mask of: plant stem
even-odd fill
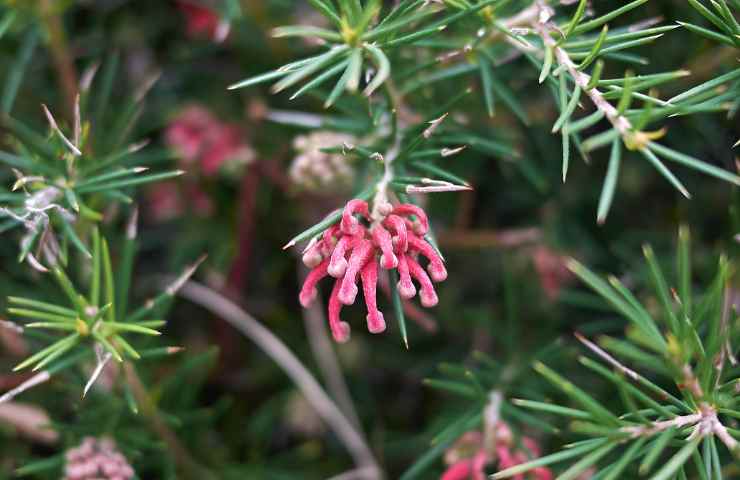
[[[300,361],[286,346],[282,341],[250,315],[222,295],[209,288],[189,280],[180,291],[180,295],[219,316],[255,343],[286,372],[318,414],[334,431],[352,456],[358,468],[372,470],[373,474],[365,477],[374,480],[381,480],[385,477],[371,450],[362,436],[326,393],[314,377]]]
[[[596,108],[603,112],[608,120],[623,137],[632,130],[631,122],[623,115],[619,114],[616,108],[604,98],[603,93],[595,87],[591,88],[588,87],[591,77],[587,74],[580,72],[564,48],[558,45],[557,41],[553,38],[553,34],[559,34],[549,22],[554,12],[543,0],[536,1],[539,13],[532,25],[546,46],[551,48],[559,65],[567,70],[575,82],[590,99]]]

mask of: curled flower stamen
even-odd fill
[[[368,313],[366,317],[368,329],[371,333],[381,333],[386,329],[386,325],[383,314],[378,310],[377,305],[376,298],[378,275],[378,266],[376,262],[370,261],[362,268],[361,277],[363,288],[363,292]]]
[[[418,222],[414,231],[419,235],[423,236],[428,232],[429,228],[428,217],[422,208],[412,204],[402,204],[395,207],[393,211],[396,215],[405,216],[415,216]]]
[[[397,252],[404,252],[408,249],[407,230],[405,221],[399,216],[392,214],[386,217],[385,224],[395,235],[393,237],[393,242]]]
[[[405,299],[412,299],[416,294],[416,289],[411,279],[407,258],[405,254],[401,254],[399,257],[398,271],[399,275],[399,281],[397,285],[400,296]]]
[[[373,227],[372,233],[373,241],[379,248],[382,252],[380,260],[380,264],[382,268],[387,269],[397,268],[398,260],[396,256],[393,252],[393,247],[391,235],[382,225],[378,224]]]
[[[328,308],[328,317],[330,329],[336,342],[343,343],[349,341],[350,331],[350,326],[345,322],[341,321],[340,314],[343,304],[339,301],[340,280],[336,280],[329,299]]]
[[[427,307],[434,307],[438,302],[438,298],[432,282],[427,274],[417,261],[407,255],[406,260],[411,276],[420,284],[419,296],[420,296],[422,306]]]
[[[355,199],[348,202],[343,211],[340,226],[342,232],[347,235],[357,235],[362,233],[363,229],[358,220],[353,216],[356,214],[360,214],[366,218],[369,218],[369,210],[367,202],[357,199]]]
[[[443,262],[439,255],[429,243],[424,240],[413,235],[410,235],[408,239],[410,248],[419,252],[429,260],[428,270],[431,277],[435,282],[439,282],[444,281],[447,277],[447,272]]]
[[[328,274],[335,278],[341,278],[344,276],[347,269],[348,263],[345,257],[347,252],[351,245],[352,237],[346,236],[342,236],[336,244],[332,253],[328,269]]]
[[[369,260],[372,253],[372,242],[365,240],[357,240],[353,247],[352,253],[344,276],[339,294],[339,300],[346,305],[350,305],[354,303],[358,291],[357,282],[357,276],[362,268]]]
[[[299,300],[302,306],[306,309],[313,301],[317,295],[317,291],[316,286],[320,280],[328,275],[327,269],[329,264],[329,260],[325,260],[308,273],[299,295]]]

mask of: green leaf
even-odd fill
[[[583,70],[589,66],[602,52],[602,48],[603,44],[608,32],[608,28],[605,24],[597,40],[590,51],[583,60],[577,67],[578,70]],[[570,55],[574,58],[578,57],[575,55]]]
[[[271,33],[274,38],[297,37],[314,37],[319,38],[333,42],[341,42],[343,39],[339,33],[315,26],[305,25],[293,25],[289,26],[282,26],[274,28]]]
[[[649,473],[665,448],[677,433],[676,428],[669,428],[660,434],[657,438],[651,445],[639,467],[639,471],[642,476]]]
[[[16,58],[8,70],[8,76],[5,80],[0,103],[0,112],[4,114],[10,113],[11,111],[24,75],[33,56],[33,54],[39,39],[39,31],[35,28],[31,28],[26,34],[23,39]],[[7,22],[12,21],[11,12],[5,16],[3,22]],[[0,25],[0,32],[5,29]],[[8,23],[5,28],[10,24]]]
[[[569,101],[563,110],[552,128],[551,132],[554,133],[558,131],[570,117],[573,113],[577,105],[580,98],[581,93],[581,89],[579,85],[576,85],[573,91]],[[565,76],[561,74],[561,77]]]
[[[349,59],[344,59],[315,77],[315,78],[308,82],[294,93],[290,98],[290,100],[294,100],[303,94],[319,86],[331,78],[337,75],[340,71],[345,70],[350,61]]]
[[[681,468],[688,458],[697,448],[699,443],[702,439],[702,435],[697,437],[686,443],[686,445],[679,450],[658,472],[651,477],[651,480],[669,480]]]
[[[22,297],[8,296],[8,303],[15,305],[31,307],[35,308],[35,309],[57,314],[62,316],[75,318],[78,313],[74,310],[49,303]]]
[[[489,478],[496,480],[507,478],[523,473],[535,468],[549,465],[567,460],[571,458],[579,457],[585,454],[605,445],[609,441],[605,439],[598,439],[598,440],[563,450],[559,452],[541,457],[537,459],[521,464],[514,466],[494,474]]]
[[[621,159],[621,141],[617,139],[613,141],[611,151],[609,162],[602,189],[599,201],[597,213],[597,223],[602,224],[604,223],[608,214],[614,197],[619,171]]]
[[[485,104],[489,117],[493,117],[495,112],[494,105],[492,78],[492,69],[490,64],[486,58],[482,56],[479,56],[478,61],[480,68],[481,80]]]
[[[553,62],[553,50],[551,46],[545,44],[545,54],[543,64],[538,80],[540,84],[544,82],[547,77],[549,76]]]
[[[627,12],[640,6],[649,0],[634,0],[604,15],[582,23],[576,27],[572,33],[577,34],[581,34],[605,24],[611,20]]]
[[[676,151],[657,143],[653,142],[649,142],[647,148],[653,151],[657,154],[666,159],[671,160],[691,168],[736,185],[740,186],[740,176],[719,168],[707,163]]]
[[[395,316],[398,322],[400,335],[404,344],[407,349],[409,348],[408,336],[405,315],[403,311],[403,307],[402,300],[398,291],[397,284],[399,280],[398,273],[396,270],[389,270],[389,279]]]
[[[176,170],[157,174],[143,175],[133,178],[125,179],[109,182],[98,183],[77,189],[77,193],[91,193],[121,189],[148,183],[156,182],[180,176],[184,174],[185,172],[181,170]]]
[[[662,162],[655,156],[651,150],[647,148],[643,148],[638,151],[656,168],[657,171],[668,181],[683,195],[690,200],[691,196],[684,186]]]
[[[633,442],[629,448],[621,457],[618,461],[613,464],[608,474],[605,475],[602,480],[618,480],[624,470],[632,461],[642,449],[642,447],[646,441],[646,438],[639,438],[637,441]]]
[[[725,83],[740,77],[740,67],[734,70],[701,84],[673,97],[668,100],[669,103],[678,103],[695,96],[713,89]]]
[[[348,47],[344,45],[333,47],[327,52],[317,57],[311,62],[296,71],[291,73],[273,85],[271,89],[272,93],[278,93],[287,88],[299,82],[308,76],[320,70],[335,60],[346,51]]]
[[[551,403],[538,402],[524,399],[513,399],[512,403],[517,406],[543,412],[551,413],[571,418],[583,419],[586,420],[591,419],[591,415],[585,411],[561,406]]]
[[[619,444],[616,442],[610,442],[585,456],[557,477],[556,480],[572,480],[582,473],[615,448]]]
[[[377,67],[377,71],[373,78],[364,91],[364,95],[368,97],[387,80],[390,75],[390,62],[382,50],[371,44],[366,44],[365,48],[370,54],[372,56]]]
[[[115,301],[115,289],[113,277],[112,265],[107,241],[104,237],[102,240],[102,261],[103,283],[105,291],[105,304],[113,306]],[[108,322],[112,322],[115,321],[115,308],[109,308],[106,312],[106,317]]]
[[[620,424],[620,420],[591,396],[557,373],[540,362],[535,362],[534,369],[554,385],[560,389],[568,396],[590,412],[593,417],[599,419],[608,425],[616,426]]]
[[[564,39],[568,38],[574,31],[576,27],[581,20],[585,11],[586,7],[588,3],[588,0],[580,0],[576,10],[564,33],[563,38]]]

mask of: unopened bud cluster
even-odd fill
[[[66,451],[66,463],[63,480],[129,480],[134,478],[135,472],[124,456],[118,451],[114,442],[108,438],[102,438],[86,437],[78,447]]]
[[[291,164],[289,174],[292,181],[299,187],[305,190],[314,191],[327,189],[332,190],[340,190],[349,185],[353,176],[354,171],[347,156],[342,154],[322,152],[322,149],[340,146],[351,148],[351,143],[355,139],[350,135],[327,131],[319,131],[304,135],[297,136],[292,144],[298,154]]]
[[[410,204],[393,205],[386,203],[376,209],[379,217],[372,221],[367,202],[355,198],[347,203],[343,211],[340,223],[327,229],[321,238],[312,242],[307,248],[303,257],[304,263],[312,269],[305,281],[299,296],[301,304],[306,308],[317,296],[316,286],[321,279],[329,275],[336,279],[330,297],[328,308],[329,325],[335,340],[342,343],[349,340],[350,326],[339,318],[342,305],[354,304],[358,291],[358,275],[361,280],[367,309],[367,322],[370,333],[384,332],[386,326],[383,314],[377,309],[376,294],[379,266],[387,270],[396,269],[400,279],[397,285],[399,295],[405,299],[413,298],[417,292],[413,279],[419,284],[419,296],[424,307],[432,307],[439,301],[432,282],[440,282],[446,279],[447,273],[443,261],[437,252],[424,238],[429,229],[427,215],[420,207]],[[426,272],[419,262],[419,256],[426,257],[429,263]]]

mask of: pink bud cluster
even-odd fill
[[[102,438],[86,437],[78,447],[66,451],[66,465],[63,480],[129,480],[134,477],[135,472],[124,456],[118,451],[114,442],[108,438]]]
[[[349,156],[338,153],[326,153],[321,149],[343,145],[350,149],[355,138],[350,135],[328,131],[318,131],[305,135],[296,136],[292,145],[298,154],[293,160],[289,171],[289,175],[293,183],[300,188],[309,191],[320,193],[334,192],[346,189],[351,183],[354,172]]]
[[[507,469],[541,456],[541,449],[535,440],[526,436],[521,438],[521,447],[516,444],[513,434],[506,423],[499,421],[494,428],[495,434],[491,444],[486,444],[485,437],[481,432],[475,431],[466,432],[445,454],[445,462],[449,465],[440,480],[485,480],[487,477],[485,469],[486,465],[495,463],[498,471]],[[553,473],[545,467],[537,467],[527,472],[513,476],[513,480],[553,480]]]
[[[419,284],[419,296],[424,307],[431,307],[437,304],[438,298],[432,283],[446,280],[447,274],[443,261],[436,251],[424,238],[429,229],[427,215],[420,207],[410,204],[391,205],[387,203],[376,209],[379,217],[372,221],[367,202],[355,198],[345,205],[340,222],[326,230],[321,238],[312,242],[304,253],[303,262],[312,269],[306,278],[299,296],[300,303],[306,308],[317,297],[317,283],[328,275],[336,279],[329,299],[328,310],[329,323],[334,339],[339,342],[346,342],[349,338],[350,329],[348,324],[340,319],[341,306],[354,304],[358,291],[358,276],[361,281],[367,309],[367,321],[369,332],[376,333],[384,331],[386,326],[383,314],[378,309],[376,299],[379,266],[387,270],[396,269],[400,279],[397,285],[400,296],[405,299],[413,298],[417,292],[414,280]],[[426,271],[418,262],[421,255],[429,261]]]

